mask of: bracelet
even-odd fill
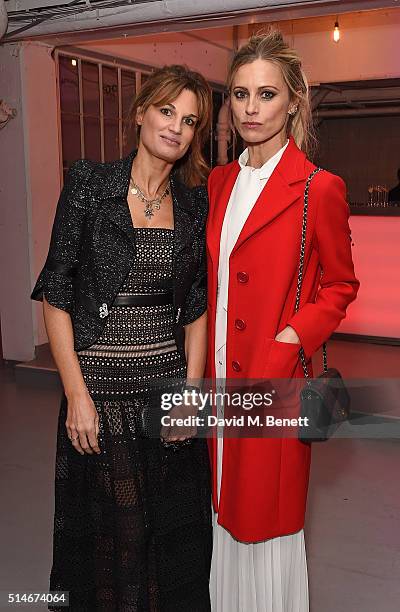
[[[191,385],[185,385],[184,390],[184,391],[188,391],[190,392],[195,391],[197,393],[201,393],[201,388],[197,386]]]
[[[200,400],[199,401],[199,397],[201,394],[201,388],[197,386],[193,385],[186,385],[184,388],[183,393],[185,404],[187,400],[188,401],[193,403],[197,406]]]

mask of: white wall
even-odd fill
[[[156,36],[154,35],[117,40],[93,41],[84,44],[80,43],[79,47],[94,51],[105,53],[115,57],[119,57],[155,66],[161,66],[174,63],[187,64],[191,69],[200,71],[207,79],[217,82],[224,82],[231,55],[233,33],[232,28],[219,28],[189,33],[161,33]]]
[[[25,104],[22,52],[22,44],[9,44],[0,47],[0,85],[1,97],[12,107],[16,109],[17,114],[0,132],[0,156],[1,162],[0,187],[1,209],[0,234],[0,281],[1,285],[0,302],[3,357],[11,360],[32,359],[34,355],[33,316],[28,292],[31,281],[31,262],[29,230],[30,226],[30,207],[29,156],[26,143]]]
[[[5,359],[28,360],[34,358],[34,346],[47,341],[41,305],[30,300],[30,293],[47,254],[50,233],[61,182],[59,167],[56,88],[54,63],[51,57],[51,47],[38,43],[19,43],[0,46],[0,84],[2,96],[9,104],[17,109],[17,117],[9,122],[0,133],[1,179],[1,203],[2,211],[0,251],[1,255],[1,308],[3,355]]]
[[[47,256],[50,235],[61,184],[61,176],[59,162],[59,144],[57,124],[58,119],[55,65],[51,55],[52,49],[46,45],[35,43],[25,43],[23,50],[23,74],[25,94],[26,120],[26,152],[29,158],[31,224],[30,239],[32,246],[31,273],[32,288]],[[35,344],[47,343],[47,337],[44,326],[41,303],[32,302],[34,313],[34,326]]]

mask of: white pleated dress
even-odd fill
[[[211,569],[210,588],[212,612],[308,612],[309,606],[307,564],[303,529],[294,534],[272,538],[263,542],[248,544],[235,540],[230,533],[217,523],[218,515],[214,514],[213,552]],[[240,233],[255,203],[279,161],[288,143],[282,148],[259,169],[246,166],[248,159],[248,149],[244,151],[239,158],[240,170],[229,200],[221,233],[216,322],[215,362],[218,391],[223,391],[226,372],[226,341],[229,275],[229,257]],[[218,458],[217,467],[218,497],[220,492],[223,450],[223,438],[220,430],[218,440]]]

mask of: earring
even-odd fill
[[[295,107],[293,107],[290,111],[289,109],[288,114],[293,115],[297,112],[298,108],[297,106]]]

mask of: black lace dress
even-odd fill
[[[115,306],[111,309],[101,337],[90,347],[77,353],[85,381],[99,414],[99,443],[101,455],[80,455],[73,447],[66,432],[67,403],[63,396],[59,417],[56,462],[53,565],[50,580],[50,591],[69,591],[71,611],[76,612],[204,612],[210,610],[208,584],[211,554],[211,515],[208,456],[205,440],[196,439],[177,450],[164,447],[160,440],[140,437],[138,426],[141,408],[149,401],[149,385],[156,379],[184,378],[186,369],[185,359],[178,353],[173,336],[173,305],[151,306]],[[173,229],[135,229],[137,251],[134,264],[119,294],[161,292],[172,287]],[[67,608],[48,605],[50,610],[63,610]]]

